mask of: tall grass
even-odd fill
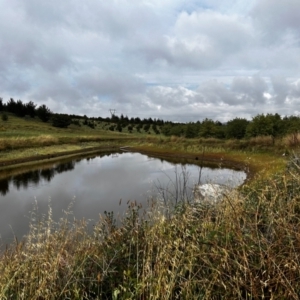
[[[17,242],[7,247],[0,257],[0,299],[247,299],[300,299],[300,195],[299,160],[295,158],[291,161],[287,172],[269,179],[257,181],[250,186],[245,186],[238,192],[226,194],[223,200],[213,205],[197,203],[180,203],[171,215],[166,215],[160,201],[149,201],[149,207],[145,210],[135,202],[128,203],[127,213],[119,224],[112,213],[105,213],[94,227],[93,232],[88,232],[86,221],[73,221],[69,213],[58,222],[54,222],[51,211],[39,221],[32,221],[31,229],[25,242]],[[38,216],[33,214],[33,220],[38,220]]]
[[[83,135],[75,136],[63,136],[61,137],[53,135],[45,135],[41,134],[43,135],[39,135],[32,137],[18,137],[4,138],[0,138],[0,151],[7,150],[12,150],[28,148],[33,147],[41,147],[57,145],[68,144],[78,144],[86,142],[102,142],[108,140],[118,140],[122,141],[121,137],[117,138],[111,137],[110,138],[101,136],[87,136]]]
[[[299,146],[300,144],[300,133],[292,133],[294,134],[290,134],[284,137],[284,144],[288,147],[294,147],[292,148]]]
[[[22,137],[2,138],[0,140],[0,151],[3,150],[8,150],[15,149],[26,148],[30,146],[32,147],[37,146],[43,146],[56,145],[59,143],[59,139],[56,137],[49,135],[40,135],[36,137]]]

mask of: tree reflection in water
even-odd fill
[[[9,192],[9,179],[2,179],[4,180],[0,180],[0,193],[3,197],[4,196]]]
[[[49,182],[53,179],[56,174],[59,174],[64,172],[71,171],[75,168],[76,163],[79,163],[83,158],[80,157],[75,159],[68,162],[61,163],[55,164],[50,168],[41,168],[33,170],[23,173],[11,176],[5,179],[0,179],[0,195],[5,196],[9,191],[9,187],[11,183],[18,190],[21,188],[27,189],[31,185],[37,186],[40,182],[42,180]],[[111,153],[104,153],[100,155],[100,157],[107,156],[111,155]],[[85,159],[89,160],[93,160],[98,156],[93,156]]]
[[[4,196],[9,192],[9,187],[11,183],[18,190],[21,188],[26,189],[30,186],[34,185],[35,187],[39,184],[41,180],[45,180],[49,182],[54,178],[55,174],[61,174],[59,173],[70,171],[74,169],[76,162],[75,160],[70,162],[62,163],[58,164],[51,168],[45,169],[38,169],[26,172],[27,173],[18,174],[5,179],[0,180],[0,194]]]

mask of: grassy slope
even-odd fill
[[[275,173],[284,168],[285,160],[281,155],[284,147],[281,144],[274,147],[267,138],[258,142],[255,140],[245,142],[241,141],[225,141],[213,139],[204,140],[200,139],[168,138],[151,134],[133,132],[133,133],[124,132],[120,133],[107,130],[108,125],[106,122],[98,123],[95,129],[85,126],[80,126],[72,125],[65,129],[56,128],[47,123],[43,123],[37,119],[25,118],[18,118],[13,115],[9,115],[8,121],[4,121],[0,120],[0,162],[27,157],[39,157],[37,156],[58,153],[64,153],[68,151],[81,150],[99,146],[108,146],[113,145],[122,146],[127,145],[134,146],[136,150],[148,152],[154,152],[159,155],[186,155],[202,157],[203,153],[205,157],[214,159],[219,163],[226,160],[243,164],[254,172],[261,171],[264,176],[268,176],[272,173]]]
[[[109,132],[100,128],[92,129],[86,126],[82,126],[80,127],[73,125],[66,129],[56,128],[47,123],[43,123],[37,119],[25,118],[18,118],[10,114],[8,122],[0,121],[0,159],[1,161],[30,156],[77,150],[97,146],[101,143],[102,145],[112,143],[116,140],[124,140],[132,138],[132,136],[128,134],[121,134],[114,132]]]

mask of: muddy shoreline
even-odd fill
[[[245,163],[229,159],[223,156],[225,154],[195,153],[174,153],[165,151],[161,152],[141,149],[137,147],[131,147],[127,146],[125,151],[136,152],[147,155],[154,158],[164,158],[170,161],[183,160],[188,163],[192,163],[201,166],[201,165],[211,167],[228,168],[239,171],[243,171],[247,174],[247,178],[245,183],[252,179],[256,172],[253,166],[248,165]],[[123,150],[122,147],[119,149]]]
[[[175,162],[179,160],[201,166],[224,167],[246,172],[247,176],[247,182],[253,178],[255,171],[251,166],[245,164],[245,163],[228,159],[223,154],[183,153],[181,152],[177,153],[165,151],[146,150],[140,147],[126,146],[121,147],[115,145],[113,146],[99,146],[76,150],[60,152],[50,154],[38,155],[21,158],[2,161],[0,159],[0,171],[6,171],[15,169],[19,169],[25,166],[28,168],[43,164],[52,163],[63,159],[94,154],[105,152],[113,152],[117,151],[132,152],[136,152],[147,155],[150,157],[160,158]]]
[[[34,165],[57,161],[65,158],[69,158],[79,156],[99,153],[104,152],[116,151],[119,150],[119,146],[96,146],[98,147],[93,147],[82,149],[67,151],[60,152],[49,154],[44,154],[15,159],[13,159],[2,161],[0,159],[0,172],[3,170],[18,168],[24,165]]]

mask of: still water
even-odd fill
[[[194,184],[209,182],[234,186],[241,185],[247,176],[244,172],[221,168],[214,169],[205,167],[201,169],[196,165],[185,163],[172,163],[165,160],[150,157],[137,153],[132,153],[103,154],[92,157],[76,159],[59,163],[53,163],[51,167],[32,170],[30,172],[13,175],[6,179],[0,181],[0,233],[1,237],[0,244],[9,243],[15,235],[20,240],[28,231],[32,211],[37,208],[39,216],[46,215],[50,204],[54,219],[57,220],[63,216],[63,212],[72,204],[72,213],[76,219],[86,219],[97,220],[104,211],[114,211],[115,215],[123,215],[127,207],[127,200],[134,200],[146,206],[148,199],[153,196],[162,197],[162,192],[171,197],[175,196],[174,185],[182,185],[184,180],[188,179],[186,194],[191,197]]]

